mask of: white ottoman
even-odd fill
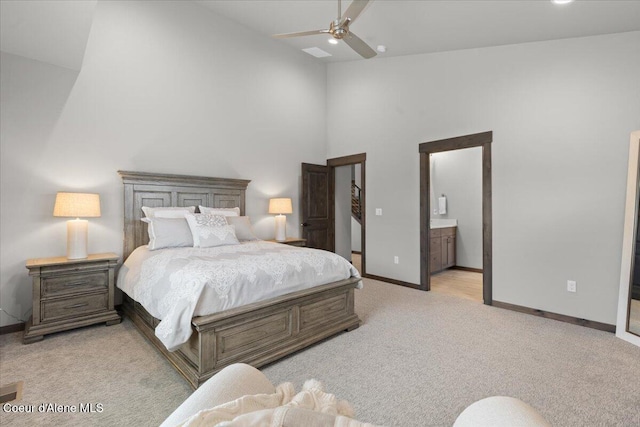
[[[515,398],[502,396],[493,396],[478,401],[469,406],[459,415],[454,424],[455,427],[552,427],[534,408],[520,400]]]

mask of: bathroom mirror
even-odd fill
[[[631,134],[630,142],[624,229],[620,287],[616,335],[621,338],[640,346],[640,190],[640,130]]]

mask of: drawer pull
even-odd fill
[[[83,307],[88,305],[88,303],[84,302],[86,303],[80,303],[65,307],[63,308],[66,309],[73,309]]]
[[[77,281],[79,282],[75,282],[65,283],[64,286],[67,287],[71,287],[80,286],[88,284],[88,282],[86,281]]]

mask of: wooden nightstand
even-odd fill
[[[300,238],[287,237],[285,241],[278,241],[274,239],[267,240],[270,242],[280,243],[289,245],[293,246],[304,247],[306,246],[306,239]]]
[[[27,344],[41,340],[47,334],[103,322],[109,325],[117,324],[122,320],[114,309],[114,295],[115,269],[118,257],[115,253],[92,254],[85,259],[70,260],[64,257],[33,259],[27,261],[26,266],[33,279],[33,315],[26,324],[23,343]]]

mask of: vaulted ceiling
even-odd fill
[[[97,0],[58,0],[54,1],[32,0],[28,1],[8,0],[1,0],[0,5],[0,50],[13,54],[75,70],[80,70],[92,23]]]
[[[548,0],[530,0],[526,1],[504,0],[491,1],[477,0],[437,1],[372,0],[350,29],[375,49],[379,45],[385,45],[388,50],[377,57],[385,57],[465,49],[640,30],[640,1],[580,0],[564,5],[556,5]],[[0,50],[76,70],[80,70],[96,6],[98,0],[1,0],[0,5]],[[338,0],[195,0],[198,4],[270,38],[271,34],[327,28],[338,12]],[[305,37],[275,40],[297,50],[316,46],[332,55],[318,60],[324,62],[363,60],[343,43],[330,45],[326,34]],[[350,1],[346,0],[342,6],[343,12],[349,6]]]
[[[393,0],[372,0],[350,29],[375,49],[377,45],[386,45],[387,51],[379,57],[417,54],[512,44],[640,30],[640,1],[613,1],[577,0],[571,4],[557,5],[548,0],[517,1],[513,0],[486,1],[482,0],[417,1]],[[338,0],[299,0],[293,1],[271,0],[197,0],[197,2],[268,37],[273,34],[328,28],[329,23],[336,18],[338,11]],[[362,59],[343,43],[334,46],[329,44],[327,34],[279,40],[295,49],[318,47],[333,55],[319,60],[327,62]],[[343,12],[352,2],[345,0],[342,6]]]

